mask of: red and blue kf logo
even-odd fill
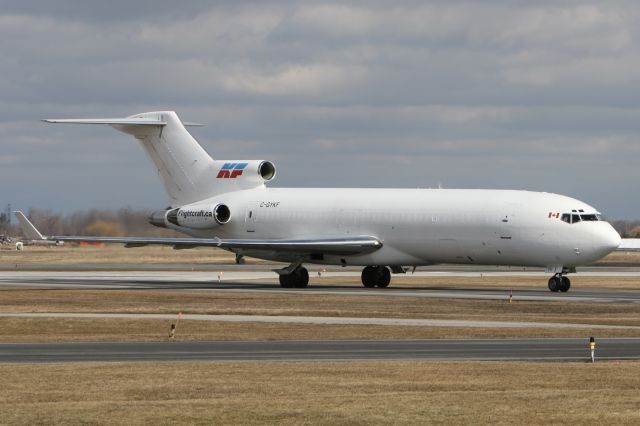
[[[249,163],[225,163],[217,174],[217,178],[236,178],[242,175],[243,171]]]

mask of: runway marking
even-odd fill
[[[197,314],[183,314],[181,318],[185,320],[231,322],[243,322],[309,324],[334,325],[367,325],[390,326],[441,327],[490,328],[542,328],[565,329],[611,329],[640,330],[640,326],[630,326],[595,324],[563,323],[495,321],[424,319],[398,318],[371,318],[349,317],[287,316],[252,315],[219,315]],[[163,314],[96,313],[0,313],[0,318],[90,318],[147,320],[151,319],[164,320],[175,320],[175,315]]]

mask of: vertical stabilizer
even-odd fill
[[[215,181],[216,173],[214,161],[209,155],[188,132],[176,113],[172,111],[159,111],[138,114],[125,118],[75,119],[48,119],[43,121],[54,123],[91,124],[100,124],[109,125],[125,133],[130,134],[140,141],[146,153],[150,157],[163,181],[164,186],[173,206],[182,205],[214,196],[220,192],[220,188],[216,188]]]
[[[146,153],[153,162],[163,181],[164,186],[171,200],[171,205],[181,205],[204,199],[215,195],[214,181],[215,175],[213,160],[209,155],[188,132],[175,112],[171,111],[138,114],[128,118],[154,120],[162,124],[157,126],[122,124],[113,125],[116,129],[134,136],[141,142]]]

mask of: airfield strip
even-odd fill
[[[567,329],[611,329],[640,330],[640,326],[568,323],[535,322],[497,321],[464,320],[388,318],[334,317],[303,316],[249,315],[219,315],[197,314],[186,314],[180,317],[184,320],[254,323],[281,323],[337,325],[367,325],[390,326],[441,327],[501,328],[544,328]],[[177,316],[168,314],[101,313],[29,313],[0,313],[0,318],[57,318],[132,319],[146,320],[150,319],[163,320],[175,320]]]

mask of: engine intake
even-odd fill
[[[276,174],[276,170],[275,166],[272,162],[268,161],[263,161],[258,167],[258,172],[262,178],[266,181],[270,181],[274,178]]]
[[[225,224],[229,222],[231,216],[231,212],[228,206],[224,204],[218,204],[214,209],[214,217],[217,223],[223,225],[221,224]]]

